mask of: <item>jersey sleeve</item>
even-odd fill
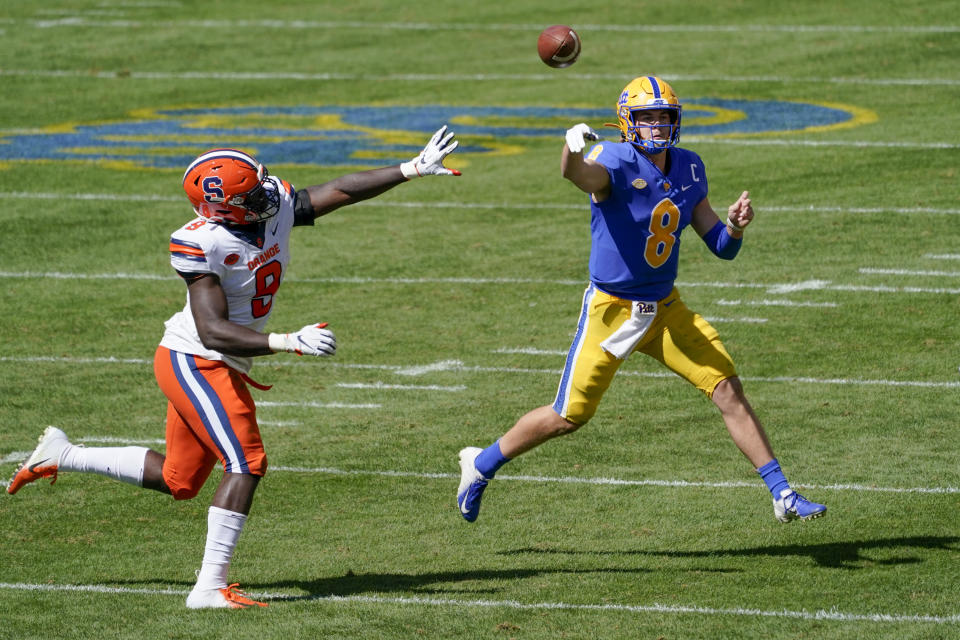
[[[172,234],[169,245],[170,261],[172,268],[188,281],[204,274],[213,274],[223,278],[224,272],[224,260],[223,249],[218,246],[212,234],[213,225],[205,221],[194,221],[182,227]]]
[[[623,173],[621,169],[622,159],[619,154],[618,144],[600,143],[592,147],[586,159],[591,160],[605,167],[610,177],[611,183],[611,189],[615,191],[620,187],[623,181]]]
[[[212,273],[206,253],[200,243],[185,239],[175,234],[171,236],[169,248],[171,266],[180,274],[191,274]]]

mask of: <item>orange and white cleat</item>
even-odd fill
[[[56,482],[59,462],[63,450],[71,444],[63,431],[53,426],[48,426],[38,440],[38,444],[32,453],[18,468],[12,477],[7,489],[8,494],[14,494],[25,485],[45,477],[52,477],[51,484]]]
[[[267,603],[259,602],[251,599],[238,589],[238,582],[224,588],[206,589],[193,589],[186,600],[186,607],[193,609],[216,608],[229,608],[238,609],[249,608],[254,606],[267,607]]]

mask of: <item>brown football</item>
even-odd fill
[[[539,56],[544,63],[553,68],[561,68],[570,66],[577,60],[581,51],[581,42],[577,33],[567,25],[552,25],[541,32],[537,42]]]

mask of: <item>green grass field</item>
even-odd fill
[[[326,319],[339,338],[337,358],[321,361],[282,355],[259,359],[252,376],[275,387],[255,394],[270,463],[232,564],[231,577],[271,607],[256,611],[190,612],[183,605],[202,555],[206,513],[219,469],[197,500],[180,502],[91,475],[67,474],[0,498],[0,638],[955,638],[960,636],[960,427],[960,202],[959,23],[954,2],[704,2],[645,4],[520,0],[508,3],[282,2],[54,1],[0,5],[0,279],[6,308],[0,342],[0,475],[7,479],[49,423],[89,446],[141,444],[163,451],[165,400],[153,380],[151,358],[167,318],[183,306],[184,287],[168,267],[167,239],[192,214],[179,186],[185,162],[210,146],[243,145],[298,187],[413,157],[435,128],[448,121],[463,145],[448,161],[463,177],[415,181],[293,233],[294,260],[269,327],[281,332]],[[564,129],[582,120],[600,130],[628,80],[651,72],[668,80],[686,104],[682,145],[702,155],[718,212],[749,188],[758,215],[735,262],[718,261],[688,230],[677,281],[685,300],[718,328],[791,483],[830,509],[822,520],[782,525],[774,520],[767,490],[728,437],[710,401],[647,359],[628,360],[590,425],[510,463],[488,489],[479,521],[467,525],[455,509],[459,448],[488,445],[528,410],[552,401],[587,279],[589,220],[585,197],[558,174]],[[538,30],[557,22],[572,25],[584,41],[581,59],[569,69],[549,70],[535,55]]]

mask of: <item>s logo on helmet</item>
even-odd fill
[[[222,188],[223,184],[221,178],[217,176],[208,176],[203,179],[202,184],[204,200],[208,202],[220,203],[225,201],[224,192]]]

